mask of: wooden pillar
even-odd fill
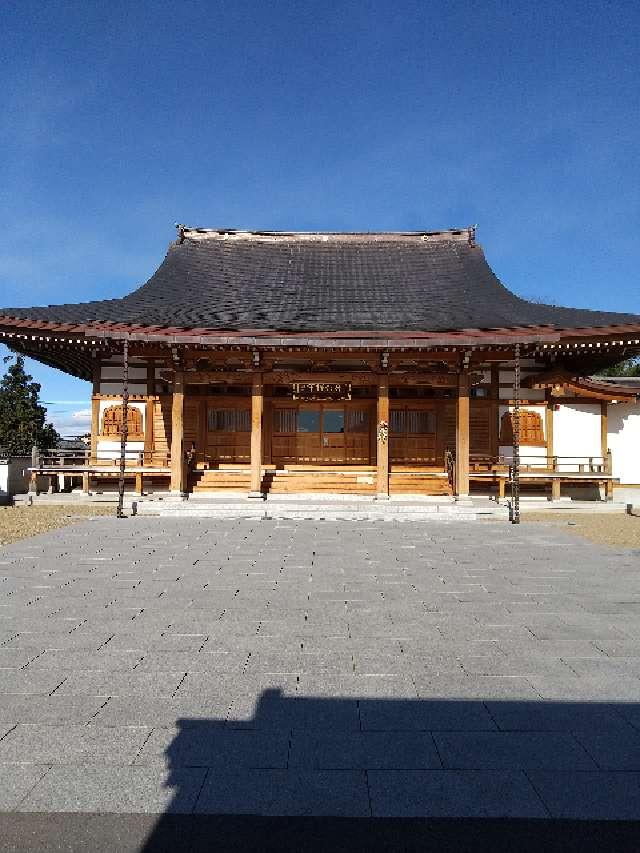
[[[611,469],[609,448],[608,447],[608,401],[601,401],[601,455],[603,460],[602,464],[603,470],[610,474],[612,473]],[[604,495],[605,501],[613,500],[613,483],[609,480],[604,482]]]
[[[150,360],[147,364],[147,395],[145,407],[144,438],[143,466],[152,464],[153,449],[154,445],[153,424],[154,403],[155,389],[155,360]]]
[[[469,497],[469,450],[470,446],[469,425],[469,397],[470,385],[468,372],[462,371],[458,377],[458,395],[456,409],[456,496],[460,498]]]
[[[170,486],[171,492],[183,494],[186,488],[185,477],[184,452],[184,375],[182,369],[176,369],[174,377],[172,404],[171,462],[171,477]]]
[[[553,428],[554,422],[554,403],[548,390],[546,396],[545,419],[545,434],[546,444],[547,468],[551,469],[555,466],[553,464],[554,450],[554,432]]]
[[[256,373],[253,378],[251,404],[251,469],[249,497],[262,498],[262,428],[264,403],[262,373]]]
[[[100,419],[99,415],[100,407],[100,401],[95,395],[92,399],[91,412],[91,433],[90,456],[90,463],[95,463],[97,459],[98,438],[100,429]]]
[[[376,435],[377,439],[377,465],[376,490],[378,499],[385,500],[389,498],[389,435],[390,431],[389,380],[387,375],[381,375],[378,382],[377,417]]]
[[[499,444],[500,416],[499,417],[500,395],[500,364],[495,364],[491,366],[491,385],[490,392],[491,420],[490,443],[490,455],[496,461],[500,451]]]
[[[204,468],[208,468],[208,403],[206,398],[203,398],[200,403],[198,440],[199,442]]]
[[[606,459],[608,450],[608,405],[607,401],[601,401],[600,405],[601,407],[601,455],[603,459],[603,463],[606,463]]]
[[[152,465],[152,455],[154,442],[153,431],[153,423],[154,401],[149,395],[146,400],[145,409],[144,446],[143,459],[143,465]]]

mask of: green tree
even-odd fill
[[[637,358],[632,358],[607,368],[598,371],[599,375],[615,377],[640,377],[640,358],[636,357]]]
[[[34,444],[43,449],[49,449],[55,445],[60,437],[52,424],[46,422],[47,410],[41,403],[39,396],[41,387],[24,369],[24,356],[8,356],[3,359],[5,364],[11,362],[10,366],[0,381],[0,446],[12,455],[30,455]]]

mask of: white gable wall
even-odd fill
[[[640,484],[640,402],[634,404],[626,403],[608,404],[608,444],[612,454],[613,472],[614,476],[619,477],[622,484]]]
[[[575,469],[576,465],[581,462],[588,462],[589,457],[601,457],[601,409],[599,403],[562,403],[557,411],[553,412],[553,447],[554,455],[560,457],[578,457],[565,464],[560,464],[560,470],[570,471]]]

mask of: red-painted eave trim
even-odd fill
[[[181,338],[190,343],[195,339],[273,339],[294,341],[301,340],[354,341],[385,341],[437,343],[441,345],[502,343],[526,342],[531,343],[556,343],[569,339],[636,335],[640,336],[640,323],[634,324],[599,326],[570,329],[559,329],[549,326],[529,326],[487,329],[469,328],[445,332],[379,331],[286,332],[266,329],[226,330],[214,330],[203,328],[166,327],[134,325],[116,323],[72,324],[11,317],[0,315],[0,327],[9,332],[21,332],[29,330],[34,332],[75,335],[84,337],[120,339],[128,335],[140,340],[170,339],[178,344]]]

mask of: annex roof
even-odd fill
[[[530,302],[511,293],[494,274],[475,238],[475,228],[431,232],[341,233],[264,232],[178,227],[178,239],[172,243],[162,264],[144,285],[122,298],[38,307],[0,309],[0,321],[5,325],[13,320],[89,327],[104,324],[142,328],[231,332],[341,333],[446,332],[473,329],[506,329],[541,326],[567,330],[594,327],[640,324],[639,315],[574,309]]]

